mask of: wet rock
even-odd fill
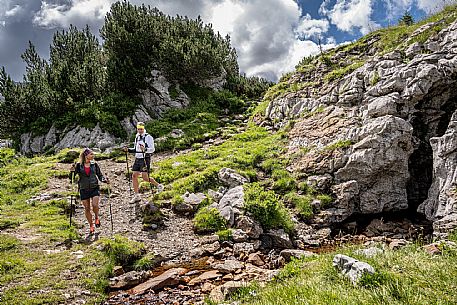
[[[145,271],[131,271],[129,272],[109,279],[110,284],[109,282],[110,289],[127,289],[140,284],[141,283],[145,281],[149,278],[149,273]]]
[[[280,256],[282,256],[285,260],[286,262],[290,262],[292,258],[301,259],[299,258],[306,257],[311,257],[316,256],[316,254],[312,252],[303,250],[291,249],[285,249],[280,252]]]
[[[131,290],[133,294],[143,294],[149,290],[153,290],[155,291],[159,290],[164,287],[177,285],[180,280],[180,276],[186,273],[188,269],[182,268],[175,268],[168,270],[156,277],[152,278],[145,282],[141,284],[136,286]]]
[[[259,223],[251,218],[247,216],[240,216],[237,221],[236,226],[236,228],[240,229],[247,234],[250,238],[257,239],[258,239],[263,232],[263,230]]]
[[[229,188],[233,188],[237,186],[243,185],[245,183],[249,181],[234,170],[229,168],[223,168],[219,171],[218,176],[222,183],[223,183],[229,187]]]
[[[197,277],[193,279],[188,283],[190,286],[194,286],[195,285],[222,277],[222,274],[217,270],[211,270],[213,271],[208,271],[203,273]]]
[[[333,258],[333,266],[347,277],[352,282],[354,286],[356,286],[361,277],[366,273],[373,274],[375,273],[375,269],[367,263],[359,261],[346,255],[338,254]]]

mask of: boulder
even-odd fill
[[[338,270],[350,280],[355,287],[361,278],[365,273],[371,274],[375,274],[375,269],[367,263],[359,261],[346,255],[338,254],[333,258],[333,266]]]
[[[217,264],[214,265],[214,269],[215,269],[225,274],[226,273],[234,273],[238,270],[242,269],[243,268],[243,264],[237,260],[231,259],[232,260],[228,259],[230,260],[225,260],[223,263]]]
[[[235,227],[241,230],[248,235],[248,237],[252,238],[253,239],[258,239],[263,232],[263,230],[259,223],[251,218],[247,216],[240,216],[237,220],[236,226]]]
[[[241,243],[235,243],[233,246],[233,252],[234,254],[239,256],[242,255],[246,256],[250,254],[250,253],[254,253],[258,248],[254,243],[243,242]]]
[[[248,182],[248,180],[239,174],[234,170],[229,168],[222,168],[219,172],[218,174],[219,180],[230,188],[233,188],[244,184]]]
[[[245,287],[247,283],[234,281],[230,281],[228,282],[227,282],[222,285],[218,286],[211,291],[210,295],[210,299],[217,302],[220,302],[224,300],[239,289]]]
[[[218,209],[221,215],[227,222],[230,228],[234,225],[237,218],[241,213],[244,206],[244,191],[242,186],[238,186],[227,191],[219,202],[220,203],[214,203],[210,206]]]
[[[279,229],[275,230],[270,230],[266,233],[263,234],[263,237],[270,240],[271,244],[271,248],[285,249],[289,249],[293,248],[293,245],[288,234],[282,229]]]
[[[166,79],[162,72],[157,70],[152,70],[148,80],[148,86],[146,89],[140,90],[140,95],[144,106],[148,113],[152,114],[156,117],[161,117],[168,109],[175,108],[183,108],[188,106],[190,101],[189,97],[177,86],[173,88],[177,92],[178,96],[173,99],[170,94],[171,86],[170,82]]]
[[[222,275],[218,270],[212,270],[203,273],[197,277],[191,280],[188,284],[189,286],[193,286],[201,283],[206,282],[210,280],[214,280],[223,276]]]
[[[150,290],[158,291],[164,287],[173,286],[178,284],[180,280],[180,276],[186,273],[188,269],[182,268],[174,268],[166,271],[160,275],[150,279],[142,284],[136,286],[131,290],[133,294],[142,294]]]
[[[129,272],[124,274],[120,274],[120,275],[109,279],[109,283],[110,289],[127,289],[140,284],[149,278],[149,273],[144,271],[131,271]]]
[[[248,241],[249,237],[243,230],[239,229],[235,229],[233,230],[232,231],[232,238],[234,242],[244,242]]]

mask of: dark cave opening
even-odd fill
[[[424,98],[422,102],[418,104],[416,108],[417,112],[411,115],[409,120],[413,127],[413,136],[415,144],[415,148],[408,161],[408,166],[410,177],[406,187],[407,191],[408,206],[407,214],[409,219],[423,219],[424,215],[418,213],[416,208],[428,198],[428,192],[431,186],[433,178],[433,151],[429,141],[433,137],[442,137],[446,131],[452,116],[457,107],[457,95],[448,88],[445,90],[436,90]],[[445,98],[445,102],[436,102]]]
[[[408,209],[405,210],[366,215],[362,215],[358,213],[353,214],[342,223],[334,225],[333,230],[335,235],[339,234],[343,232],[350,234],[359,234],[364,232],[369,224],[375,219],[381,219],[385,222],[395,222],[400,223],[406,219],[410,221],[421,230],[419,237],[431,236],[432,231],[432,223],[422,214],[417,212],[418,206],[428,198],[428,193],[433,181],[433,151],[429,141],[433,137],[440,137],[444,135],[447,129],[453,113],[457,110],[457,90],[453,90],[450,85],[446,87],[442,86],[434,90],[424,97],[422,101],[416,105],[415,113],[409,113],[403,118],[407,120],[413,125],[413,136],[414,150],[408,161],[408,168],[410,176],[406,186],[408,205]],[[355,230],[351,223],[356,223]]]

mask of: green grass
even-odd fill
[[[219,238],[219,241],[228,241],[232,240],[232,233],[233,233],[231,229],[224,229],[216,232]]]
[[[322,149],[325,151],[333,151],[337,149],[340,149],[347,148],[354,144],[352,140],[338,140],[338,141],[327,146]]]
[[[137,260],[142,258],[142,257],[146,252],[145,244],[133,241],[132,241],[125,237],[119,235],[115,235],[113,239],[104,238],[99,241],[99,243],[102,247],[102,250],[115,264],[129,267]]]
[[[183,194],[187,191],[192,192],[206,191],[208,188],[220,186],[217,174],[221,168],[227,167],[236,170],[241,174],[252,181],[256,179],[256,171],[263,160],[277,155],[282,151],[285,140],[281,134],[271,134],[263,128],[251,125],[246,132],[236,135],[219,146],[215,146],[205,149],[198,150],[156,163],[157,168],[153,171],[152,176],[158,181],[167,185],[165,191],[155,196],[155,200],[168,200]]]
[[[215,232],[218,231],[225,230],[227,226],[225,219],[220,215],[219,211],[216,208],[204,207],[198,211],[193,220],[194,228],[196,232],[203,233]]]
[[[165,137],[167,140],[160,141],[156,141],[156,151],[161,151],[187,148],[191,147],[198,148],[198,143],[218,135],[218,128],[227,125],[220,120],[220,117],[226,108],[230,114],[242,113],[246,107],[246,102],[232,93],[226,90],[222,90],[218,92],[214,92],[208,89],[191,86],[184,86],[183,90],[188,94],[191,99],[190,105],[183,109],[171,109],[164,113],[162,118],[146,123],[146,130],[155,138]],[[173,129],[180,129],[184,132],[183,136],[176,138],[168,136]]]
[[[258,183],[253,183],[244,185],[245,195],[245,202],[244,206],[247,213],[253,216],[262,226],[265,230],[272,229],[281,228],[290,233],[293,230],[294,226],[292,222],[288,211],[278,197],[273,191],[266,190]]]
[[[362,61],[357,61],[347,66],[341,67],[332,71],[325,76],[324,80],[328,82],[338,79],[340,79],[356,70],[358,68],[362,66],[363,66],[364,62]]]
[[[9,230],[0,233],[0,285],[3,289],[0,303],[9,305],[24,304],[62,304],[66,302],[65,293],[76,293],[76,289],[90,291],[90,296],[83,296],[88,304],[101,303],[106,297],[108,279],[115,263],[125,263],[128,269],[138,265],[147,266],[146,257],[141,262],[143,247],[124,239],[102,240],[106,252],[99,251],[96,247],[73,243],[71,250],[55,246],[71,239],[79,239],[75,227],[68,228],[68,203],[66,199],[55,199],[43,202],[26,203],[27,199],[37,194],[46,187],[50,177],[64,178],[68,172],[53,169],[57,161],[72,162],[76,155],[68,152],[72,150],[65,150],[54,156],[45,156],[32,158],[14,157],[14,151],[0,149],[0,231]],[[77,260],[72,252],[83,251],[84,258]],[[45,250],[57,250],[61,252],[47,254]],[[63,274],[74,274],[67,278]]]
[[[430,256],[417,245],[412,245],[396,251],[386,250],[384,254],[369,259],[355,255],[352,248],[340,249],[335,252],[319,255],[318,257],[295,260],[287,265],[276,278],[276,280],[263,288],[250,288],[256,292],[246,293],[241,299],[241,304],[263,305],[272,304],[296,305],[301,304],[325,305],[330,304],[408,304],[457,304],[457,295],[454,291],[457,287],[457,270],[454,266],[457,262],[457,253],[453,252],[438,256]],[[377,272],[372,276],[363,277],[360,287],[355,287],[344,277],[336,271],[332,265],[332,258],[337,253],[343,253],[367,262],[373,266]]]

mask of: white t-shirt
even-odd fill
[[[142,145],[146,148],[145,149],[144,153],[152,154],[155,150],[154,141],[153,137],[145,132],[145,133],[141,134],[137,133],[134,144],[135,154],[135,158],[139,159],[144,157],[143,153],[141,149],[141,145]]]

